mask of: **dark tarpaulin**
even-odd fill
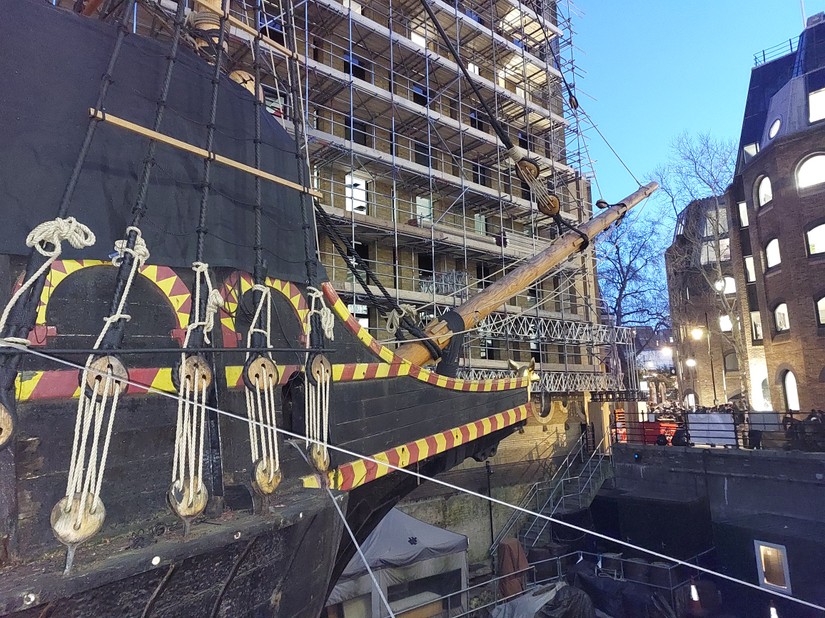
[[[81,144],[116,37],[116,26],[54,8],[42,0],[0,0],[0,213],[4,214],[0,231],[0,254],[27,255],[26,235],[37,224],[54,218]],[[68,213],[91,228],[98,238],[94,247],[78,252],[65,243],[63,258],[105,259],[112,253],[114,241],[124,236],[149,140],[103,122],[98,127]],[[140,225],[151,253],[150,263],[189,266],[195,258],[196,233],[203,176],[203,159],[158,143],[147,203],[148,211]],[[255,177],[213,162],[204,260],[211,265],[253,270]],[[170,47],[168,42],[150,40],[129,33],[124,42],[105,106],[107,112],[151,129]],[[307,279],[300,193],[262,179],[264,252],[270,275],[296,282]],[[199,147],[205,147],[211,99],[211,67],[181,45],[161,132]],[[224,76],[220,83],[214,152],[254,166],[254,108],[252,95]],[[262,112],[262,170],[298,182],[296,148],[289,134],[266,111]]]

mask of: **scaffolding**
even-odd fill
[[[197,0],[191,9],[230,10],[228,73],[253,91],[254,40],[257,36],[262,53],[257,60],[266,109],[293,133],[294,108],[299,105],[312,187],[323,194],[321,204],[361,258],[380,278],[397,302],[414,306],[424,323],[460,303],[548,245],[557,234],[551,219],[538,212],[531,190],[520,179],[475,95],[418,0],[301,0],[263,3],[263,19],[257,21],[254,0]],[[574,225],[591,218],[589,159],[583,153],[580,120],[563,83],[575,84],[570,6],[566,0],[453,0],[427,0],[492,111],[513,142],[539,165],[541,182],[560,198],[562,216]],[[617,346],[633,346],[631,330],[600,324],[593,249],[575,256],[482,322],[465,340],[461,369],[466,377],[493,377],[507,373],[507,360],[535,361],[540,374],[539,389],[551,392],[593,392],[621,390],[618,368],[609,363]],[[330,279],[356,318],[380,340],[393,344],[384,316],[366,302],[367,295],[328,239],[321,236],[319,252]],[[162,21],[177,5],[171,0],[143,0],[141,26],[163,37]],[[292,52],[301,65],[299,84],[289,72],[288,57]]]

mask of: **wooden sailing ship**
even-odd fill
[[[308,187],[298,125],[291,136],[263,110],[253,73],[251,91],[223,72],[227,30],[244,26],[211,5],[198,5],[218,28],[204,30],[178,5],[165,38],[151,39],[131,34],[124,19],[110,25],[33,0],[0,0],[0,30],[3,126],[0,171],[4,224],[0,230],[0,280],[5,298],[0,338],[0,616],[317,616],[330,586],[355,549],[337,509],[358,540],[363,540],[384,514],[420,481],[397,468],[431,476],[471,457],[484,459],[532,413],[529,367],[508,379],[476,381],[457,378],[449,344],[510,296],[581,248],[653,189],[645,187],[575,231],[566,232],[552,247],[422,331],[394,305],[382,307],[419,336],[394,350],[378,341],[350,315],[317,260],[315,203],[321,196]],[[128,0],[120,10],[127,17],[135,4]]]

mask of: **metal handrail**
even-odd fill
[[[578,440],[578,448],[570,449],[564,459],[549,480],[539,481],[532,484],[520,501],[518,506],[523,509],[528,508],[528,506],[539,494],[540,490],[544,487],[556,484],[560,474],[566,474],[572,464],[576,459],[580,458],[583,450],[586,446],[586,436],[584,433]],[[519,510],[514,510],[500,531],[495,537],[489,549],[490,554],[495,553],[499,544],[525,514]],[[538,508],[538,500],[536,504]]]

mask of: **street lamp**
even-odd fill
[[[691,358],[687,358],[689,359],[686,359],[685,363],[687,367],[692,368],[696,367],[697,363],[695,359]]]
[[[701,340],[703,335],[703,329],[700,327],[696,327],[691,330],[691,338],[697,341]]]

